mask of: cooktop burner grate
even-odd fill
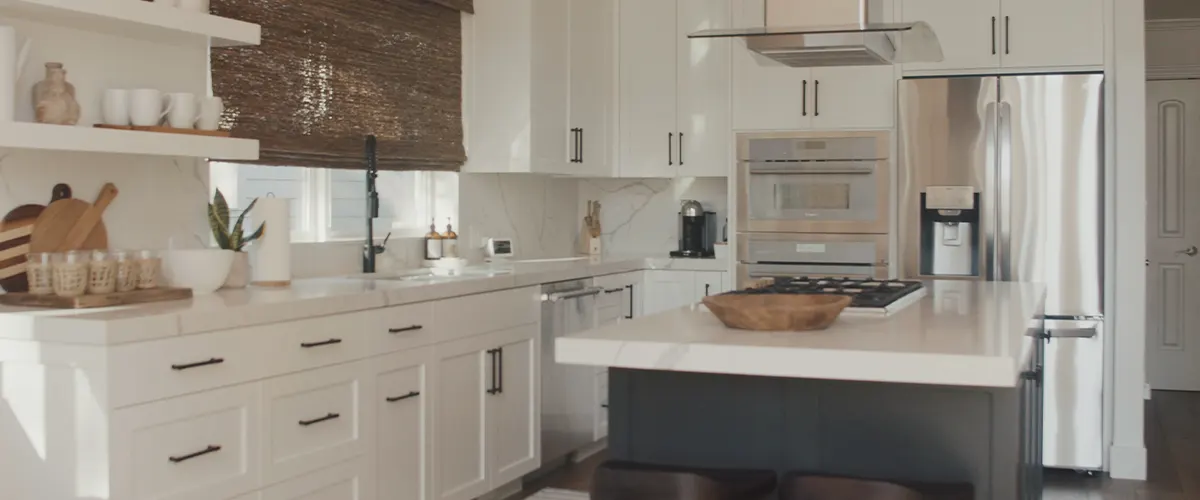
[[[883,308],[923,288],[920,281],[885,280],[875,280],[848,278],[821,278],[797,277],[795,278],[775,278],[773,283],[762,287],[730,292],[734,294],[829,294],[848,295],[853,298],[850,307],[871,308]]]

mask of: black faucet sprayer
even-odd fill
[[[379,217],[379,196],[376,186],[376,179],[378,175],[376,140],[375,135],[367,135],[365,143],[366,175],[366,211],[367,215],[366,226],[366,238],[363,253],[363,273],[376,273],[376,257],[384,252],[388,240],[390,236],[390,231],[381,245],[374,245],[373,220]]]

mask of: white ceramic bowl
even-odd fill
[[[209,294],[219,289],[224,283],[230,271],[234,257],[234,251],[217,249],[189,249],[187,250],[165,250],[162,255],[162,275],[167,286],[185,288],[191,288],[196,295]]]

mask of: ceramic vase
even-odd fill
[[[222,288],[233,288],[235,289],[244,288],[248,285],[250,278],[250,271],[249,254],[245,252],[235,252],[233,262],[229,273]]]
[[[35,105],[35,120],[40,123],[64,125],[74,125],[78,122],[81,110],[75,96],[75,89],[73,85],[66,81],[66,71],[61,63],[47,62],[45,66],[45,78],[33,87],[33,101]]]

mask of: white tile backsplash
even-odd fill
[[[692,199],[702,202],[706,210],[717,211],[717,232],[721,232],[728,209],[727,181],[723,178],[680,178],[676,179],[588,179],[579,181],[577,233],[582,231],[582,218],[586,215],[588,199],[601,201],[602,248],[604,255],[650,254],[665,254],[678,248],[678,214],[681,200]]]

